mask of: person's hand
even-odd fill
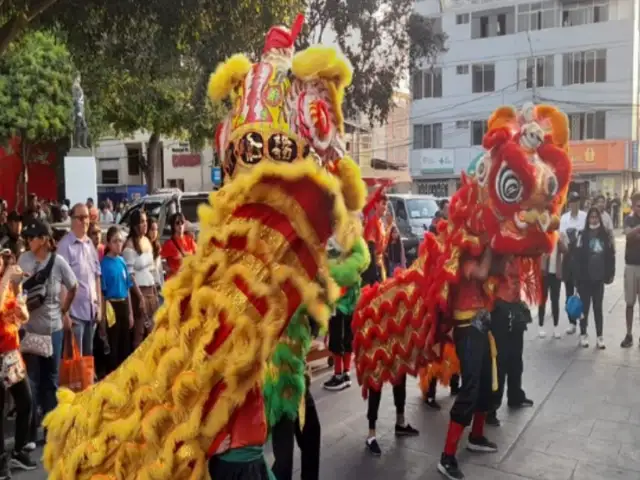
[[[73,325],[72,320],[69,313],[65,313],[63,316],[63,328],[68,331],[72,331]]]
[[[96,324],[100,324],[102,322],[103,316],[102,310],[99,308],[96,313],[94,320],[94,321]]]
[[[134,327],[134,318],[132,313],[130,311],[129,316],[129,328],[131,331]]]
[[[140,314],[144,317],[148,316],[147,315],[147,311],[145,302],[144,297],[141,293],[139,299],[139,308]]]

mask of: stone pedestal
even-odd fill
[[[97,204],[97,164],[96,159],[93,155],[91,149],[77,148],[72,148],[64,159],[65,197],[69,199],[72,205],[79,203],[85,203],[89,197],[94,199]]]

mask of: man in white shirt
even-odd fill
[[[60,223],[71,226],[71,219],[69,215],[69,209],[64,203],[60,208],[61,217],[61,221]]]
[[[580,209],[580,193],[573,191],[568,196],[569,211],[562,215],[559,228],[560,236],[559,241],[563,244],[558,248],[564,253],[562,261],[562,278],[564,279],[566,299],[574,295],[576,288],[576,283],[573,274],[572,262],[575,248],[577,248],[577,239],[578,235],[585,227],[587,216],[585,212]],[[570,324],[567,330],[567,334],[574,334],[577,328],[576,323],[578,319],[569,318]]]
[[[113,214],[110,210],[106,202],[102,202],[100,206],[101,208],[99,216],[99,222],[103,224],[110,224],[114,223],[114,218]]]

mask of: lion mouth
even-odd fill
[[[545,210],[530,209],[528,210],[522,210],[513,214],[513,226],[521,233],[529,231],[532,229],[543,233],[547,233],[557,229],[559,225],[559,219],[557,215],[553,215]]]

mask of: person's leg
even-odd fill
[[[497,353],[496,364],[497,362],[498,388],[495,392],[491,392],[492,402],[488,415],[488,424],[495,426],[501,425],[497,418],[496,412],[500,408],[504,394],[506,376],[509,369],[510,353],[511,348],[509,336],[510,321],[510,316],[509,312],[506,308],[498,306],[494,310],[491,315],[492,319],[491,330],[495,342]]]
[[[549,297],[551,305],[555,334],[559,334],[559,331],[557,329],[559,323],[560,307],[559,301],[560,297],[561,282],[556,275],[550,275],[549,284]]]
[[[319,474],[320,455],[321,445],[321,427],[315,403],[311,394],[308,389],[305,396],[305,419],[303,428],[301,430],[299,419],[296,422],[296,427],[295,432],[298,445],[301,451],[301,480],[319,480]]]
[[[589,314],[591,303],[591,295],[592,295],[590,282],[584,280],[579,289],[580,298],[583,304],[583,314],[580,320],[580,333],[583,337],[587,335],[588,316]]]
[[[335,314],[329,319],[329,339],[328,346],[329,350],[332,354],[334,362],[334,375],[325,382],[323,386],[326,390],[337,391],[346,388],[346,384],[343,375],[344,371],[343,358],[344,353],[343,346],[343,321],[340,313],[338,309]]]
[[[10,393],[15,400],[17,412],[15,430],[15,440],[14,447],[10,462],[11,467],[27,471],[33,470],[37,468],[37,464],[31,458],[29,454],[25,449],[27,443],[29,432],[29,425],[32,417],[31,413],[33,401],[28,379],[26,378],[21,381],[13,385],[10,389]]]
[[[540,330],[539,333],[540,337],[544,337],[545,333],[543,329],[545,316],[546,312],[546,305],[548,297],[550,286],[550,279],[551,275],[545,272],[542,277],[542,293],[538,309],[538,317]]]
[[[4,423],[4,408],[6,396],[5,395],[5,390],[1,385],[0,388],[0,459],[0,480],[6,480],[11,478],[11,474],[9,464],[9,455],[5,451]]]
[[[405,417],[406,393],[406,376],[403,376],[399,384],[393,386],[393,393],[394,405],[396,409],[396,415],[395,436],[415,436],[419,434],[417,430],[407,423]]]
[[[633,336],[632,338],[633,328],[634,307],[637,298],[635,274],[635,270],[634,266],[626,265],[624,272],[624,291],[626,307],[625,315],[626,319],[626,334],[621,343],[621,348],[630,348],[633,344]]]
[[[289,417],[283,416],[280,421],[273,426],[271,430],[271,437],[274,460],[272,470],[277,480],[291,480],[293,472],[293,462],[294,434],[295,424]]]
[[[343,325],[343,342],[342,349],[344,353],[343,358],[343,364],[345,380],[349,387],[351,385],[350,372],[353,354],[352,355],[353,347],[353,334],[351,325],[352,321],[352,314],[345,314],[341,314]]]
[[[94,335],[96,328],[96,323],[92,321],[88,322],[85,322],[84,328],[82,334],[82,345],[81,352],[82,356],[93,356]]]
[[[457,374],[453,375],[452,375],[450,383],[450,389],[451,395],[457,395],[460,389],[460,376]]]
[[[520,328],[510,330],[510,344],[511,354],[509,364],[509,369],[507,375],[507,395],[509,407],[513,408],[528,407],[533,406],[533,402],[528,399],[522,387],[522,377],[524,368],[523,361],[524,335],[524,329]]]
[[[59,385],[59,370],[64,334],[63,329],[52,333],[53,356],[46,358],[41,358],[40,365],[40,387],[42,390],[42,405],[43,415],[47,414],[57,406],[57,400],[56,395]]]
[[[34,447],[37,437],[37,432],[39,424],[38,413],[38,407],[41,403],[41,389],[38,388],[40,383],[40,366],[39,357],[32,354],[24,354],[23,357],[26,366],[32,397],[31,411],[28,435],[28,442],[33,443]]]
[[[603,308],[604,286],[604,282],[599,282],[593,286],[593,294],[592,298],[594,319],[596,331],[596,335],[600,340],[603,335]],[[601,348],[604,347],[604,343],[597,345]]]
[[[430,381],[428,389],[424,398],[425,404],[430,407],[436,410],[440,410],[442,408],[436,400],[437,385],[438,381],[435,377]]]
[[[369,388],[368,396],[368,400],[367,416],[369,428],[368,436],[366,442],[367,447],[372,454],[378,456],[382,453],[376,439],[376,425],[378,414],[381,398],[381,391],[377,391]]]
[[[484,428],[488,413],[492,406],[492,392],[493,374],[491,350],[488,337],[485,342],[485,346],[482,349],[483,356],[479,358],[481,365],[479,379],[478,395],[475,408],[467,450],[480,453],[494,452],[497,451],[497,446],[486,438],[484,434]]]
[[[74,319],[72,323],[73,327],[73,332],[75,339],[75,341],[81,355],[85,354],[83,350],[84,344],[84,338],[86,322]]]

